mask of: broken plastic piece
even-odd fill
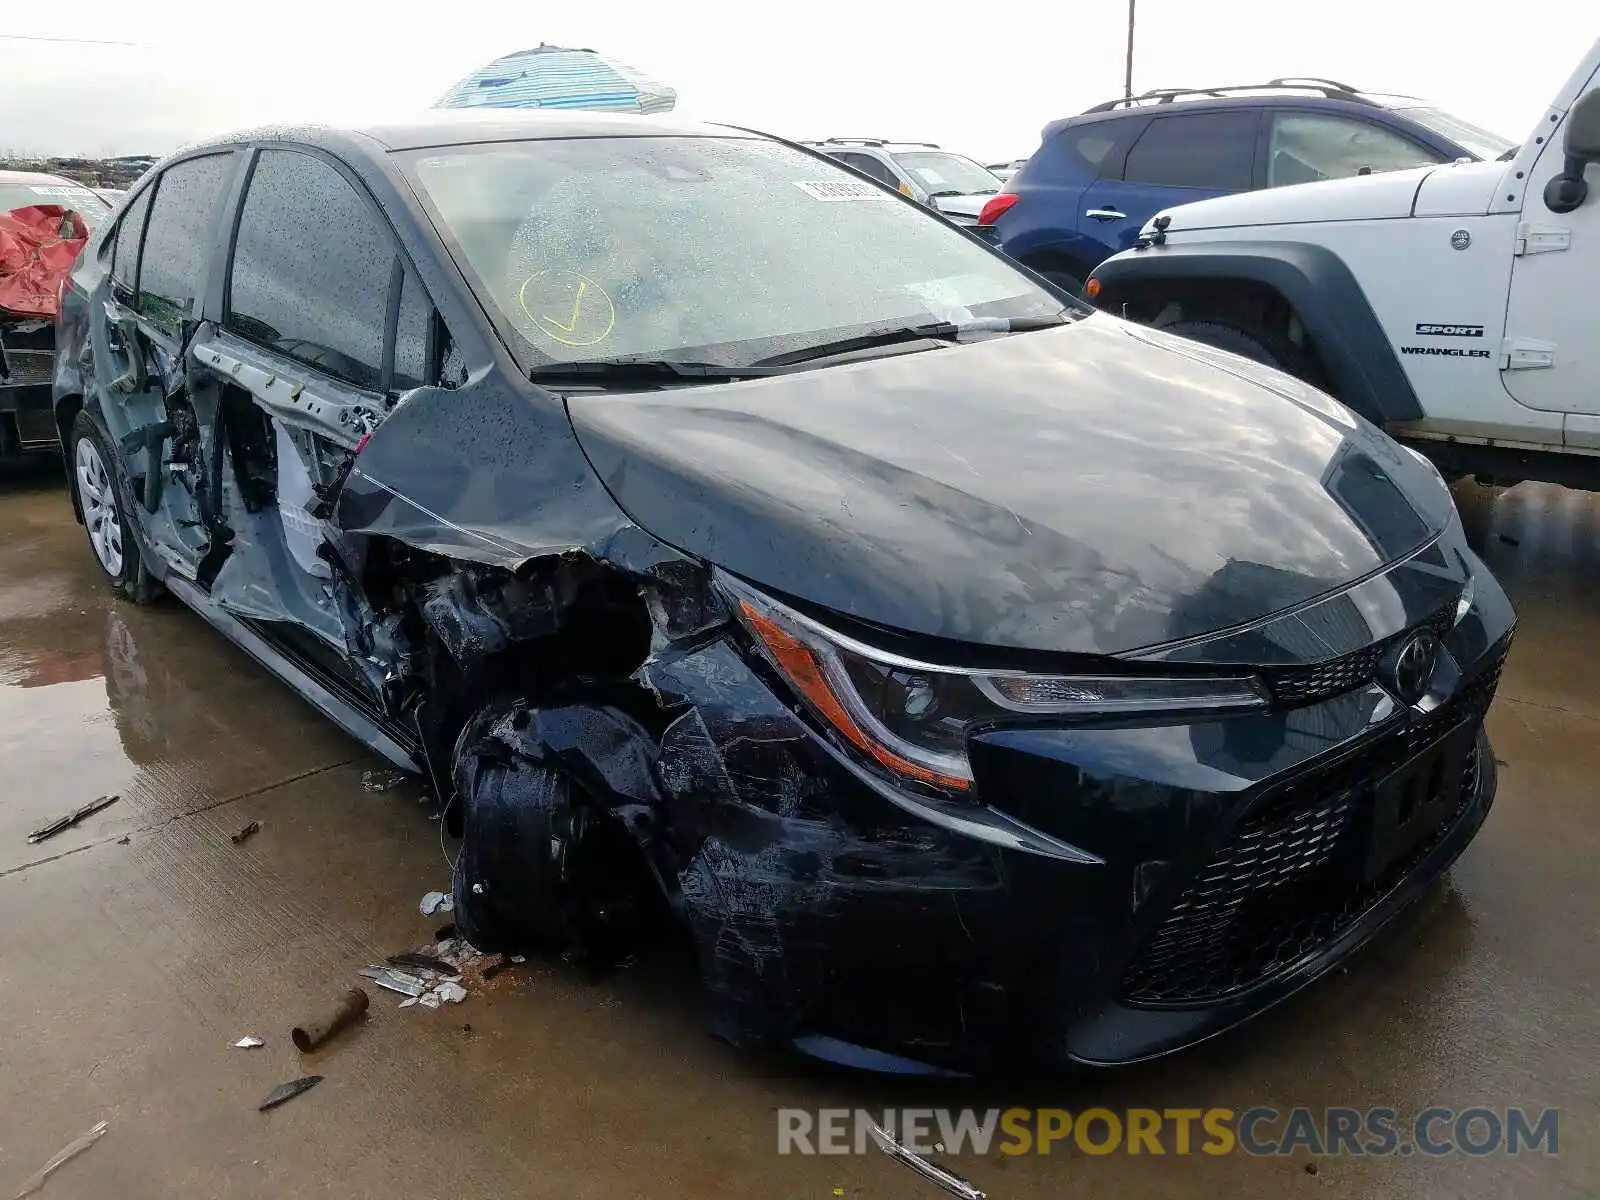
[[[232,835],[230,840],[236,845],[241,844],[261,830],[261,822],[252,820],[240,830]]]
[[[456,971],[455,966],[436,956],[417,952],[406,952],[389,956],[386,961],[392,966],[413,968],[432,971],[442,976],[454,975]]]
[[[278,1106],[299,1095],[320,1083],[324,1077],[319,1075],[313,1075],[300,1078],[277,1086],[262,1100],[258,1107],[258,1111],[265,1111]]]
[[[429,916],[439,913],[448,913],[453,911],[454,905],[453,896],[449,893],[433,891],[426,894],[421,901],[420,910],[422,915]]]
[[[121,799],[119,795],[113,794],[102,796],[78,809],[31,833],[27,839],[30,844],[35,844],[75,826],[84,820]]]
[[[418,997],[429,990],[429,983],[417,977],[383,966],[369,966],[359,971],[360,975],[371,980],[380,987],[411,997]]]
[[[432,992],[427,992],[415,998],[418,1004],[431,1009],[435,1009],[439,1008],[441,1002],[439,996]]]
[[[418,1001],[417,997],[408,997],[407,999],[403,1000],[399,1003],[398,1007],[402,1009],[408,1008],[417,1005]]]
[[[333,1011],[319,1020],[296,1026],[290,1034],[297,1049],[304,1053],[314,1049],[343,1029],[353,1024],[367,1012],[370,1002],[367,992],[359,988],[350,988]]]
[[[247,1035],[242,1037],[231,1045],[235,1048],[259,1048],[265,1045],[264,1040],[253,1035]]]
[[[451,1003],[462,1003],[467,996],[466,990],[459,982],[445,981],[437,985],[432,994],[440,1000]]]
[[[875,1124],[869,1124],[868,1129],[874,1141],[883,1152],[903,1163],[925,1178],[941,1187],[947,1192],[964,1200],[986,1200],[986,1193],[944,1168],[919,1155],[902,1145],[890,1134]]]
[[[54,1171],[87,1149],[107,1131],[107,1122],[101,1121],[80,1137],[69,1143],[23,1184],[20,1190],[16,1193],[15,1200],[20,1200],[38,1190]]]

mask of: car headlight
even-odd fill
[[[837,632],[742,583],[719,575],[738,615],[764,657],[817,716],[852,745],[894,774],[937,788],[967,791],[974,781],[966,750],[967,735],[975,726],[1011,718],[1050,715],[1078,717],[1136,715],[1266,708],[1270,700],[1262,684],[1252,676],[1045,675],[1008,671],[982,671],[925,663],[880,650]]]

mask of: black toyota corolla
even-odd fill
[[[454,884],[461,927],[483,949],[626,947],[653,904],[689,930],[721,1035],[886,1069],[979,1072],[1027,1062],[1119,1064],[1182,1048],[1280,1001],[1348,955],[1448,869],[1485,820],[1496,782],[1483,724],[1515,621],[1504,594],[1466,545],[1448,490],[1430,465],[1307,385],[1238,358],[1088,312],[933,213],[802,148],[739,131],[581,114],[460,114],[371,130],[265,130],[187,150],[150,173],[81,260],[65,299],[55,405],[76,508],[110,584],[136,602],[171,592],[377,753],[430,779],[460,840]]]

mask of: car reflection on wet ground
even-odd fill
[[[598,981],[559,961],[529,961],[438,1011],[398,1010],[396,996],[377,991],[367,1023],[304,1061],[289,1043],[289,1027],[340,997],[362,965],[426,942],[443,919],[419,915],[418,898],[450,881],[440,835],[416,784],[395,776],[177,604],[134,609],[106,590],[53,473],[0,482],[0,907],[0,1187],[12,1186],[101,1119],[110,1133],[48,1183],[42,1195],[139,1197],[442,1196],[927,1197],[937,1189],[886,1156],[779,1157],[774,1112],[780,1108],[1309,1106],[1560,1108],[1559,1156],[1324,1158],[1311,1178],[1306,1160],[1164,1155],[963,1156],[950,1164],[998,1200],[1079,1195],[1228,1196],[1592,1196],[1600,1192],[1600,1030],[1592,1017],[1600,974],[1600,829],[1592,810],[1600,764],[1600,693],[1593,663],[1600,626],[1600,498],[1554,488],[1456,489],[1470,535],[1519,606],[1521,631],[1489,722],[1501,768],[1499,797],[1484,832],[1429,901],[1340,972],[1246,1029],[1176,1058],[1110,1075],[1006,1087],[864,1079],[728,1049],[704,1034],[698,981],[682,946],[665,947]],[[27,832],[105,792],[119,803],[35,847]],[[273,1085],[312,1071],[327,1077],[315,1091],[265,1116],[255,1106]],[[245,1033],[267,1039],[260,1051],[230,1048]],[[241,846],[229,837],[252,820],[262,829]]]

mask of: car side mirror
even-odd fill
[[[1556,213],[1572,212],[1586,202],[1589,192],[1584,170],[1591,163],[1600,162],[1600,89],[1594,89],[1585,94],[1574,106],[1568,115],[1563,145],[1564,163],[1561,172],[1551,178],[1544,189],[1544,198],[1547,208]]]

